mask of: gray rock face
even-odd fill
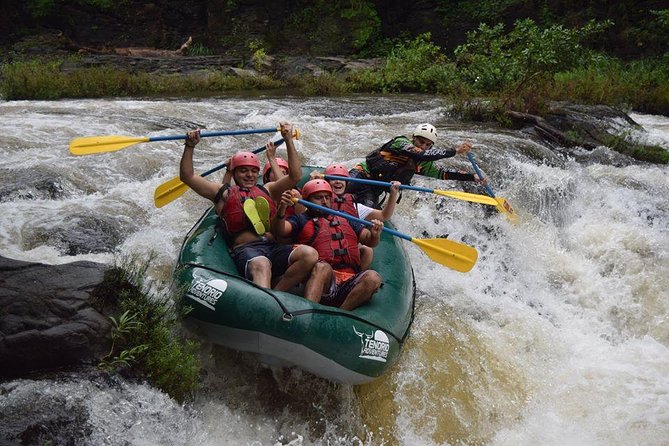
[[[78,262],[62,265],[48,265],[26,262],[0,257],[0,376],[11,377],[33,371],[95,363],[109,351],[111,327],[109,319],[94,309],[91,294],[92,290],[101,283],[108,266],[91,262]]]

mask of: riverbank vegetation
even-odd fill
[[[319,76],[303,75],[279,77],[263,70],[262,58],[267,56],[262,48],[255,48],[257,75],[231,75],[218,71],[188,75],[133,73],[108,67],[86,68],[69,72],[61,70],[64,59],[37,59],[12,62],[3,65],[0,92],[5,99],[43,99],[204,94],[214,95],[228,92],[289,90],[294,93],[309,95],[338,95],[356,93],[379,93],[412,92],[437,94],[450,97],[465,117],[481,116],[481,98],[485,99],[486,106],[483,115],[501,117],[507,108],[531,113],[541,113],[549,101],[561,100],[592,104],[604,104],[651,113],[669,115],[669,53],[659,58],[631,61],[625,61],[588,48],[587,41],[595,40],[612,22],[590,22],[582,27],[570,29],[557,25],[542,28],[530,19],[519,20],[508,30],[501,24],[490,26],[483,24],[468,34],[466,42],[455,49],[449,58],[427,33],[412,39],[398,42],[389,50],[379,68],[339,73],[327,73]],[[668,9],[658,16],[669,26]]]
[[[109,352],[98,365],[100,369],[147,381],[181,402],[194,393],[198,386],[201,364],[198,356],[199,344],[193,340],[183,339],[179,332],[180,323],[188,310],[164,292],[156,292],[147,278],[147,269],[151,262],[150,258],[144,261],[136,259],[125,259],[106,272],[104,282],[98,286],[94,293],[100,310],[108,314],[112,323],[112,342]]]

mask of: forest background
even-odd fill
[[[310,95],[405,92],[435,93],[454,97],[466,114],[500,117],[509,109],[540,114],[549,101],[562,100],[591,104],[603,104],[657,114],[669,115],[669,9],[666,1],[471,0],[386,1],[338,0],[295,1],[173,0],[4,0],[0,7],[0,46],[3,65],[0,92],[5,99],[53,99],[61,97],[129,96],[171,93],[216,93],[224,91],[287,89]],[[198,73],[180,76],[133,72],[116,67],[75,65],[85,48],[102,54],[124,46],[175,50],[191,36],[193,42],[184,52],[186,56],[222,60],[247,70]],[[376,61],[357,70],[326,70],[318,74],[290,71],[276,60],[305,65],[311,58],[333,56]],[[471,98],[489,98],[485,110],[472,106]]]

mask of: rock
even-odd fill
[[[665,148],[647,145],[630,137],[632,131],[643,131],[641,127],[623,111],[612,107],[600,105],[587,105],[564,103],[552,103],[550,109],[544,116],[540,116],[513,111],[507,111],[507,115],[520,127],[526,127],[527,132],[537,136],[555,147],[583,149],[590,152],[603,147],[607,147],[623,155],[602,157],[600,152],[597,156],[598,160],[606,159],[617,165],[626,165],[635,160],[666,164],[669,160],[669,154]]]
[[[46,171],[39,169],[0,169],[0,175],[3,178],[3,182],[0,186],[0,202],[19,200],[43,200],[50,199],[55,200],[64,198],[69,196],[69,190],[73,188],[72,184],[63,178],[58,172]]]
[[[91,293],[102,281],[108,266],[92,262],[77,262],[61,265],[49,265],[26,262],[0,257],[0,376],[13,377],[40,370],[77,366],[96,363],[109,352],[111,324],[109,319],[94,309]]]

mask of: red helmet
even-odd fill
[[[250,167],[254,167],[260,170],[260,162],[258,158],[254,153],[250,152],[237,152],[232,158],[230,164],[230,170],[234,170],[239,167],[245,166]]]
[[[342,164],[332,164],[325,169],[324,174],[327,175],[333,175],[349,177],[349,174],[347,168]]]
[[[281,158],[277,157],[276,156],[276,161],[279,167],[284,169],[289,172],[289,165],[287,161]],[[271,166],[269,162],[268,162],[264,164],[263,173],[263,178],[267,183],[269,176],[268,178],[269,171],[270,173]]]
[[[303,197],[307,199],[313,194],[319,192],[327,192],[332,196],[332,189],[330,185],[327,181],[319,179],[315,179],[307,182],[303,187],[301,192]]]

